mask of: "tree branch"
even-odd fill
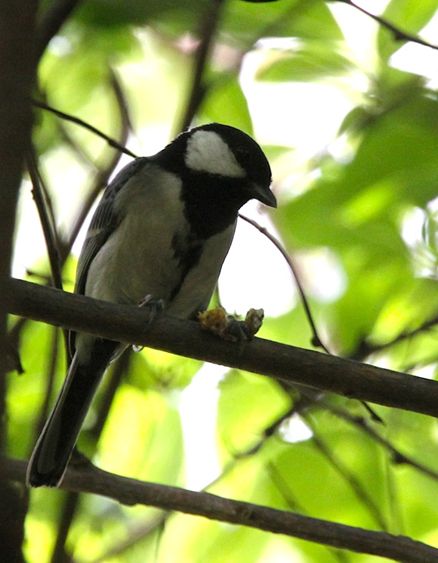
[[[392,33],[393,36],[396,41],[405,41],[418,44],[438,51],[438,45],[433,44],[424,40],[419,37],[402,30],[386,19],[370,12],[361,6],[350,0],[334,0],[349,5],[372,19]]]
[[[186,130],[190,125],[205,96],[206,90],[206,86],[203,81],[204,73],[210,51],[219,21],[224,0],[212,0],[201,23],[201,39],[197,49],[190,92],[185,112],[179,128],[182,131]]]
[[[239,214],[240,218],[255,228],[273,244],[284,258],[290,270],[295,281],[296,287],[300,297],[308,323],[312,333],[311,345],[322,348],[327,354],[331,353],[320,338],[310,307],[309,303],[307,298],[296,267],[291,257],[287,252],[278,239],[277,239],[266,229],[250,218],[240,213]]]
[[[74,123],[88,130],[106,141],[111,147],[132,157],[136,158],[135,154],[127,148],[123,146],[113,138],[107,135],[92,125],[85,121],[70,114],[61,111],[41,101],[36,100],[32,100],[32,104],[36,107],[50,112],[64,120]]]
[[[32,193],[40,220],[45,242],[47,253],[49,260],[52,282],[53,286],[59,289],[63,289],[58,232],[57,234],[55,224],[45,197],[47,193],[40,171],[36,154],[32,147],[26,156],[27,166],[32,185]]]
[[[62,26],[74,10],[81,0],[56,0],[43,15],[40,23],[37,35],[36,52],[37,58],[40,58],[51,39],[56,35]]]
[[[438,550],[423,543],[415,541],[405,536],[395,536],[387,533],[372,531],[297,514],[290,512],[221,497],[210,493],[189,491],[180,488],[144,482],[108,473],[89,464],[85,468],[71,467],[67,472],[62,485],[65,490],[101,495],[130,506],[141,504],[200,516],[219,521],[242,525],[266,531],[285,535],[339,548],[386,557],[408,563],[435,563],[438,559]],[[0,473],[3,478],[21,482],[25,480],[26,461],[1,458],[0,463]]]
[[[20,280],[11,279],[6,294],[6,303],[10,313],[100,336],[117,341],[155,348],[181,355],[266,375],[287,382],[298,383],[355,398],[438,417],[438,382],[320,353],[257,338],[250,342],[230,343],[203,332],[197,323],[173,318],[162,314],[148,327],[148,312],[138,307],[122,305],[95,300],[81,295],[70,294]]]
[[[405,464],[435,480],[438,481],[438,471],[431,468],[418,461],[412,457],[404,453],[393,445],[391,441],[384,437],[377,431],[363,418],[352,415],[347,411],[327,402],[323,399],[316,399],[319,404],[339,418],[354,426],[366,434],[374,441],[382,446],[388,451],[392,458],[393,462],[400,465]]]
[[[10,273],[18,191],[21,183],[24,154],[29,145],[31,126],[31,110],[29,100],[35,77],[34,41],[36,15],[38,4],[37,0],[14,0],[14,2],[0,2],[0,178],[1,194],[0,217],[0,452],[6,449],[8,416],[6,404],[7,381],[4,375],[8,369],[8,345],[6,335],[6,320],[7,312],[4,296]],[[21,551],[24,535],[24,522],[27,509],[27,494],[23,494],[9,483],[0,482],[0,542],[2,559],[11,563],[20,563],[25,561]]]
[[[366,340],[361,341],[354,352],[350,357],[352,359],[361,360],[372,354],[378,353],[409,339],[413,338],[421,333],[437,327],[438,323],[438,315],[434,315],[433,317],[414,329],[403,331],[392,340],[381,344],[376,344],[370,343]]]
[[[315,447],[344,481],[345,481],[359,501],[368,512],[379,528],[388,532],[388,526],[381,508],[358,478],[347,466],[330,448],[324,440],[319,436],[316,428],[312,421],[312,417],[305,415],[299,414],[312,431],[312,442]]]

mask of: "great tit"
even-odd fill
[[[99,299],[122,304],[137,304],[147,296],[163,303],[167,314],[186,319],[193,318],[208,305],[233,238],[239,208],[252,198],[274,208],[277,200],[270,189],[271,171],[268,161],[259,145],[250,137],[236,128],[216,123],[194,128],[181,134],[155,156],[138,158],[125,167],[107,187],[91,221],[78,263],[75,292]],[[57,486],[61,483],[83,422],[97,387],[117,348],[117,343],[82,333],[71,333],[72,362],[55,405],[36,443],[28,465],[27,482],[30,486]]]

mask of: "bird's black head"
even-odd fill
[[[276,207],[276,199],[270,189],[271,181],[271,170],[267,159],[259,145],[248,135],[236,128],[218,123],[213,123],[194,128],[180,135],[155,157],[162,166],[178,175],[183,181],[183,198],[186,204],[186,211],[193,226],[200,225],[210,233],[220,230],[236,220],[238,211],[243,204],[252,199],[256,199],[271,207]]]
[[[242,204],[251,199],[256,199],[269,206],[276,207],[276,198],[270,190],[271,179],[271,171],[269,163],[260,146],[249,136],[237,128],[217,123],[211,123],[190,130],[181,134],[159,154],[161,161],[165,160],[167,165],[176,172],[181,174],[183,170],[190,175],[207,175],[223,181],[224,189],[229,182],[239,187],[241,191]]]

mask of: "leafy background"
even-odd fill
[[[205,92],[193,122],[221,121],[245,129],[262,143],[272,164],[279,207],[267,217],[248,209],[281,240],[297,267],[323,342],[334,353],[433,378],[437,375],[438,258],[438,103],[435,72],[438,52],[427,47],[409,45],[344,2],[281,0],[265,4],[228,0],[219,13],[215,41],[203,73]],[[130,356],[128,368],[114,393],[121,369],[113,366],[95,402],[80,440],[80,448],[105,469],[145,480],[209,490],[222,495],[362,527],[405,534],[438,547],[438,479],[405,463],[364,430],[366,426],[411,458],[438,471],[436,422],[427,417],[376,406],[385,424],[371,423],[360,404],[338,397],[325,397],[323,406],[301,400],[298,393],[261,376],[203,366],[198,362],[148,350]],[[50,44],[39,68],[39,100],[89,122],[113,137],[122,138],[123,108],[130,111],[129,149],[147,155],[162,147],[182,126],[191,89],[196,50],[211,3],[206,0],[173,1],[91,0],[82,4]],[[165,514],[143,507],[125,507],[98,497],[70,495],[60,491],[32,490],[26,526],[25,552],[29,562],[73,561],[176,561],[218,561],[263,562],[376,561],[377,557],[341,552],[296,540],[180,514]],[[249,227],[241,226],[241,252],[225,270],[219,294],[226,307],[242,312],[245,291],[268,311],[261,336],[309,348],[313,337],[300,300],[295,297],[292,279],[275,248]],[[45,111],[37,110],[34,140],[61,234],[67,238],[84,199],[99,188],[99,175],[115,163],[115,151],[98,137]],[[11,374],[8,381],[9,454],[27,458],[47,407],[46,400],[61,383],[65,369],[62,336],[46,325],[10,321],[18,336],[24,375]],[[39,227],[34,214],[29,181],[23,182],[15,270],[37,282],[49,272]],[[437,26],[437,1],[394,0],[374,3],[384,18],[407,32],[432,40]],[[65,289],[72,289],[76,251],[63,268]],[[270,267],[258,258],[258,244],[266,244]],[[114,77],[123,92],[124,103],[117,98]],[[430,64],[407,64],[414,58]],[[295,406],[298,412],[281,421]]]

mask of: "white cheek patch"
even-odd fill
[[[240,166],[231,150],[218,134],[212,131],[204,130],[200,130],[193,133],[188,140],[185,161],[186,166],[192,170],[205,173],[216,174],[228,177],[239,178],[243,178],[246,174],[244,169]]]

